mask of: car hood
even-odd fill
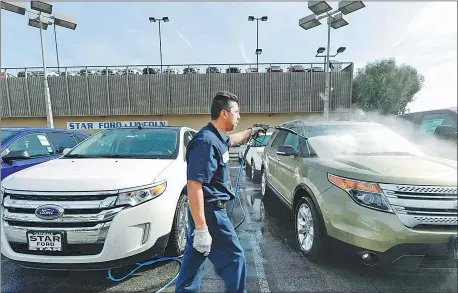
[[[98,159],[58,159],[46,162],[26,169],[16,173],[8,177],[2,182],[2,186],[7,189],[17,190],[38,191],[105,191],[136,187],[153,183],[155,178],[171,164],[174,160],[146,159]]]
[[[457,162],[450,160],[433,157],[423,156],[354,156],[340,156],[330,159],[322,159],[312,160],[311,164],[320,169],[335,175],[360,180],[382,183],[424,185],[457,186]]]

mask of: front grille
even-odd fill
[[[78,256],[95,255],[100,253],[103,248],[103,244],[67,244],[63,246],[63,251],[41,251],[29,250],[27,244],[10,242],[10,246],[14,252],[19,253],[33,255],[37,255],[60,256]]]
[[[117,193],[98,193],[92,192],[84,193],[80,192],[70,193],[48,192],[31,192],[6,190],[4,195],[2,220],[6,238],[14,251],[18,253],[38,255],[61,256],[95,255],[101,253],[112,219],[126,207],[116,207]],[[27,232],[31,230],[45,231],[50,230],[59,230],[66,233],[66,240],[63,244],[63,252],[47,251],[29,251],[27,244]],[[56,205],[63,208],[63,213],[58,219],[46,220],[39,218],[35,215],[35,210],[39,207],[47,204]]]
[[[34,195],[36,194],[31,195],[19,194],[5,193],[4,196],[5,197],[9,196],[12,200],[41,201],[102,201],[111,196],[113,196],[112,194],[106,195]]]
[[[13,221],[5,220],[6,223],[11,226],[20,227],[42,228],[83,228],[94,227],[101,223],[93,222],[83,222],[78,223],[78,222],[74,223],[68,222],[69,223],[61,222],[27,222]]]
[[[394,211],[405,226],[416,229],[423,229],[427,227],[457,226],[458,222],[457,220],[458,216],[457,187],[427,186],[396,185],[394,184],[379,184],[383,191]]]

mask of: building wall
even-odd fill
[[[150,115],[140,116],[103,116],[81,117],[74,116],[72,117],[54,117],[54,128],[67,128],[67,122],[102,122],[125,121],[167,121],[167,125],[174,126],[181,125],[190,127],[198,130],[210,121],[210,115],[174,115],[154,116]],[[290,120],[310,117],[312,114],[296,113],[282,113],[278,114],[241,114],[241,119],[235,131],[243,130],[251,126],[255,123],[262,123],[272,125],[277,125]],[[46,127],[46,118],[31,118],[2,118],[0,122],[1,126],[39,127]],[[86,131],[92,134],[100,130],[88,130]]]

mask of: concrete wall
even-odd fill
[[[106,116],[82,117],[78,116],[68,117],[55,117],[54,122],[55,128],[67,128],[67,122],[75,122],[98,121],[102,122],[119,121],[167,121],[168,125],[174,125],[172,126],[182,125],[190,127],[198,130],[209,122],[211,116],[202,114],[197,114],[195,115],[183,115],[161,116],[152,116],[148,115],[144,116]],[[241,114],[241,119],[235,131],[243,130],[251,126],[255,123],[263,123],[273,125],[277,125],[290,120],[304,118],[311,116],[313,114],[297,113],[280,113],[278,114]],[[46,127],[46,118],[31,117],[29,118],[2,118],[0,122],[1,126],[15,126],[38,127]],[[86,131],[92,134],[100,130]]]
[[[131,116],[209,114],[211,99],[217,91],[228,90],[238,95],[241,101],[242,113],[266,113],[323,112],[323,103],[320,94],[324,93],[325,85],[325,73],[320,72],[292,73],[281,73],[206,74],[184,75],[163,74],[149,75],[66,76],[48,77],[54,117],[108,116],[127,115]],[[8,78],[0,80],[1,100],[1,117],[45,117],[45,103],[42,77],[23,77],[21,78]],[[341,71],[331,73],[331,85],[333,89],[330,104],[330,110],[349,107],[351,103],[351,91],[353,71],[353,64]]]

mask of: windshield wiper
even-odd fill
[[[79,154],[67,154],[69,155],[64,155],[63,158],[92,158],[92,156],[83,155]]]

